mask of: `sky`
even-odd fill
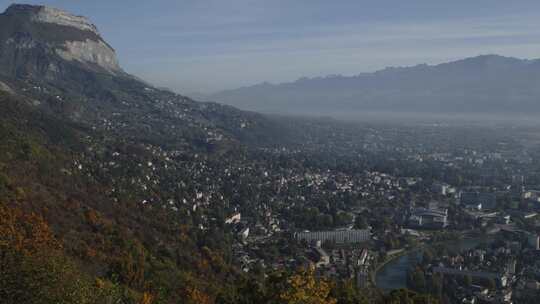
[[[62,0],[38,1],[28,0],[20,3],[48,5],[86,16],[97,26],[105,40],[115,48],[121,64],[125,70],[142,78],[157,86],[167,87],[184,94],[203,94],[266,82],[278,83],[292,81],[302,77],[313,77],[339,74],[351,75],[378,70],[390,66],[406,66],[424,63],[433,64],[484,54],[495,54],[524,58],[540,58],[540,0],[454,0],[450,1],[422,0],[333,0],[91,0]],[[0,0],[0,11],[13,2]]]

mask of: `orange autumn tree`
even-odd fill
[[[151,293],[145,292],[144,292],[141,299],[140,304],[153,304],[154,302],[154,297]]]
[[[103,299],[112,299],[108,290],[101,291],[97,290],[89,278],[81,273],[70,259],[64,254],[61,244],[54,236],[50,228],[43,218],[35,214],[23,212],[20,208],[8,207],[0,201],[0,298],[3,304],[25,303],[34,304],[71,303],[86,304],[104,302]]]
[[[26,214],[18,209],[5,206],[0,203],[0,249],[4,254],[9,250],[13,250],[18,252],[27,256],[39,253],[44,253],[52,251],[57,251],[61,249],[61,244],[55,238],[46,222],[40,217],[34,214]]]
[[[186,303],[193,304],[212,304],[213,302],[212,298],[207,294],[203,292],[199,289],[195,287],[188,287],[187,289],[186,287],[185,297]]]
[[[310,266],[310,268],[300,270],[296,273],[288,278],[287,278],[284,290],[279,293],[279,302],[290,304],[336,304],[337,300],[330,296],[331,286],[326,280],[316,278],[314,268]]]

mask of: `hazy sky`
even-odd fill
[[[200,92],[204,93],[263,82],[281,82],[293,80],[303,76],[322,76],[330,74],[351,75],[386,67],[442,62],[482,54],[496,54],[526,58],[540,58],[540,0],[511,1],[505,0],[457,0],[447,1],[425,0],[341,0],[145,0],[51,0],[47,1],[24,1],[54,6],[88,17],[96,24],[106,40],[116,49],[122,65],[126,70],[160,86],[166,86],[184,93]],[[4,10],[11,2],[0,0],[0,10]]]

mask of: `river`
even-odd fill
[[[422,257],[422,251],[420,248],[419,250],[410,252],[395,259],[389,262],[378,271],[376,275],[376,286],[386,291],[402,288],[406,288],[406,281],[407,269],[420,261]],[[492,238],[474,238],[472,239],[466,239],[455,241],[451,241],[447,243],[450,248],[460,251],[471,249],[483,242],[491,242]]]

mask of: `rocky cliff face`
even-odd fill
[[[102,72],[116,75],[123,73],[119,65],[114,49],[104,41],[96,27],[85,17],[77,16],[61,10],[42,6],[22,5],[15,4],[9,7],[0,17],[0,73],[12,76],[25,77],[37,77],[49,80],[57,80],[71,77],[73,73],[80,73],[85,71]]]
[[[61,10],[43,6],[36,6],[20,4],[14,4],[9,7],[4,14],[7,15],[25,15],[34,22],[52,23],[60,25],[74,27],[84,31],[85,30],[93,32],[97,35],[99,35],[97,28],[86,18],[82,16],[76,16]]]

